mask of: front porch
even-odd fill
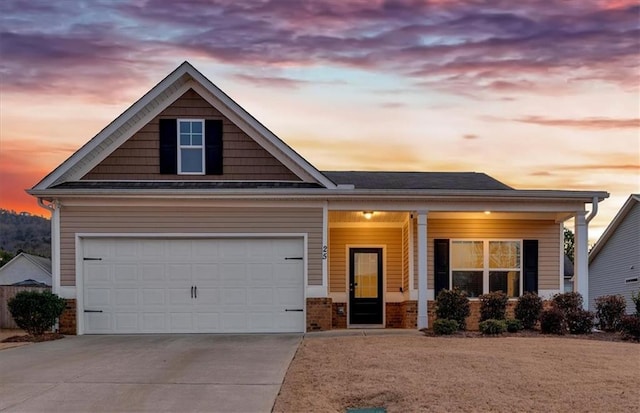
[[[326,267],[327,297],[307,297],[307,331],[353,328],[430,328],[435,318],[435,297],[440,289],[457,287],[467,291],[471,299],[471,315],[467,321],[467,329],[478,329],[480,308],[479,295],[499,289],[509,293],[508,315],[512,315],[517,298],[525,291],[535,291],[545,299],[563,290],[563,223],[568,217],[566,212],[548,211],[541,212],[473,211],[439,211],[433,212],[363,209],[353,210],[327,210],[326,244],[327,248]]]

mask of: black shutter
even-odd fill
[[[523,280],[524,292],[531,292],[538,293],[538,240],[523,240],[523,267],[524,278]]]
[[[434,239],[434,265],[435,295],[436,297],[441,290],[445,289],[449,289],[449,239]]]
[[[177,174],[177,119],[160,119],[159,123],[160,137],[160,150],[159,154],[160,162],[160,174]]]
[[[219,175],[223,174],[223,125],[221,120],[205,120],[205,157],[206,175]]]

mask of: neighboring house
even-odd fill
[[[573,292],[573,286],[574,266],[572,261],[570,257],[565,254],[564,257],[564,292]]]
[[[595,298],[605,295],[621,294],[626,298],[628,314],[635,312],[635,307],[631,299],[631,292],[640,293],[640,194],[632,194],[625,203],[606,229],[589,254],[589,310],[595,310]]]
[[[1,268],[0,266],[0,285],[25,286],[52,286],[52,268],[51,259],[21,252]]]
[[[587,295],[587,229],[586,202],[594,209],[609,193],[589,191],[516,190],[482,173],[319,171],[243,109],[186,61],[28,192],[52,212],[54,291],[67,299],[71,308],[60,320],[61,332],[94,333],[297,332],[349,327],[426,327],[436,294],[443,288],[458,287],[468,292],[477,310],[479,294],[502,289],[514,298],[526,291],[535,291],[546,297],[563,289],[563,221],[576,218],[577,286]]]

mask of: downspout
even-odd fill
[[[60,221],[60,217],[59,213],[60,205],[57,200],[47,204],[45,204],[42,198],[38,197],[37,200],[39,206],[50,211],[51,213],[51,249],[52,271],[52,292],[57,295],[60,295],[60,239],[59,235]]]
[[[585,218],[586,224],[588,225],[591,220],[597,215],[598,211],[598,206],[599,202],[597,197],[593,197],[592,202],[592,210],[589,215]]]

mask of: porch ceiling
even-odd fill
[[[356,211],[329,211],[329,223],[356,223],[360,222],[375,223],[404,223],[408,218],[410,212],[380,211],[373,211],[373,214],[370,219],[365,218],[362,210]]]

